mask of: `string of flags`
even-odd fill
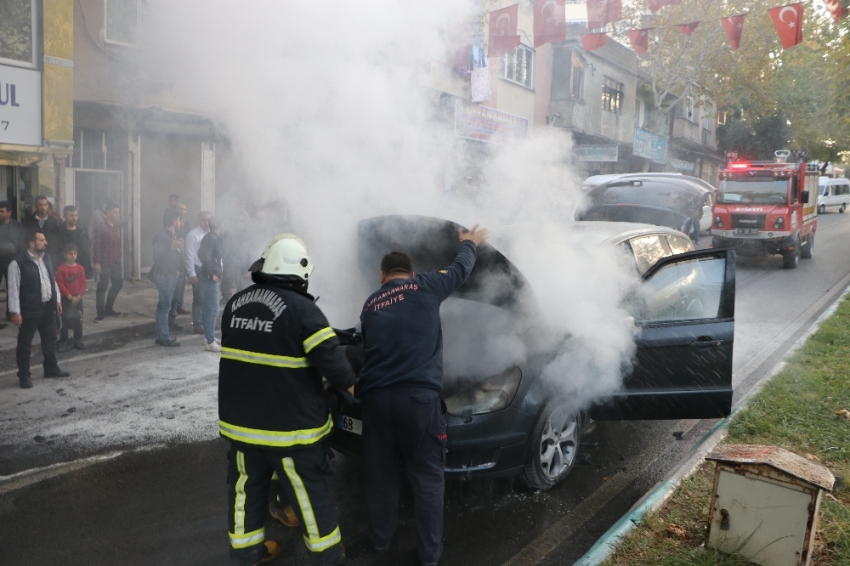
[[[565,0],[535,0],[534,5],[534,48],[548,43],[559,43],[566,39]],[[518,3],[489,13],[489,30],[488,57],[495,57],[514,52],[520,44],[517,25],[518,21]],[[803,1],[773,8],[768,10],[784,50],[790,48],[802,42],[803,14]],[[622,0],[587,0],[588,29],[603,29],[609,24],[623,19]],[[745,18],[748,12],[721,18],[721,23],[733,50],[739,49]],[[649,49],[649,33],[653,27],[630,30],[626,32],[634,50],[639,57]],[[582,47],[587,51],[597,49],[607,43],[607,33],[603,31],[581,34]],[[850,11],[843,0],[822,0],[836,22],[847,16]],[[647,0],[650,11],[654,13],[665,6],[682,4],[682,0]],[[685,36],[690,36],[702,21],[676,24]]]

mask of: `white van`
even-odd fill
[[[818,211],[821,215],[829,208],[837,208],[839,213],[843,213],[850,205],[850,181],[846,178],[833,178],[822,176],[819,179]]]

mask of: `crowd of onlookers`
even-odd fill
[[[58,366],[55,350],[86,349],[83,339],[83,306],[88,280],[95,279],[95,323],[121,315],[113,308],[123,285],[122,230],[129,217],[122,218],[118,204],[106,202],[94,213],[92,235],[80,224],[79,209],[74,206],[65,206],[59,219],[46,196],[37,196],[34,201],[34,212],[20,222],[12,218],[12,204],[0,200],[0,283],[5,278],[7,291],[7,319],[19,328],[16,356],[21,387],[31,388],[29,367],[30,351],[35,332],[40,334],[45,377],[67,376]],[[153,266],[148,274],[160,293],[156,313],[156,344],[169,347],[180,346],[171,333],[184,330],[175,320],[178,315],[191,315],[192,331],[205,337],[205,350],[220,352],[220,344],[214,334],[220,304],[250,283],[248,268],[259,257],[266,242],[275,234],[286,230],[288,219],[287,207],[277,199],[257,208],[244,198],[237,198],[226,214],[214,216],[208,211],[200,211],[193,226],[187,217],[188,207],[173,193],[163,216],[163,229],[152,238]],[[184,308],[186,284],[192,285],[192,309]],[[8,325],[0,321],[0,329]]]

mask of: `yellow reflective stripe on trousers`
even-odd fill
[[[221,355],[222,359],[227,359],[249,363],[282,368],[296,369],[309,367],[309,363],[306,357],[294,357],[274,355],[235,349],[223,346]]]
[[[286,457],[282,459],[282,464],[285,472],[292,485],[301,510],[307,532],[306,540],[315,540],[321,538],[310,500],[303,482],[295,469],[293,458]]]
[[[259,529],[249,533],[239,534],[229,533],[231,547],[235,549],[240,549],[249,547],[264,542],[264,528]]]
[[[326,327],[307,338],[303,343],[305,353],[309,354],[311,350],[326,340],[336,336],[332,328]]]
[[[332,432],[333,427],[332,418],[329,413],[326,423],[318,428],[290,431],[272,431],[236,426],[221,420],[219,422],[220,433],[224,436],[233,440],[253,445],[275,447],[283,447],[313,444]]]
[[[341,543],[341,534],[338,526],[332,533],[324,537],[317,539],[311,539],[306,536],[304,538],[307,549],[313,552],[322,552],[335,545]]]
[[[236,451],[236,463],[239,476],[235,485],[234,522],[234,535],[240,535],[244,534],[245,510],[245,505],[247,497],[244,487],[248,479],[248,477],[245,466],[245,460],[244,453],[240,451]]]

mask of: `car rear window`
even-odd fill
[[[673,254],[665,236],[656,234],[633,237],[629,241],[639,271],[642,275],[659,260]]]
[[[680,236],[669,234],[667,237],[670,248],[672,254],[679,254],[694,250],[690,239],[684,236]]]

